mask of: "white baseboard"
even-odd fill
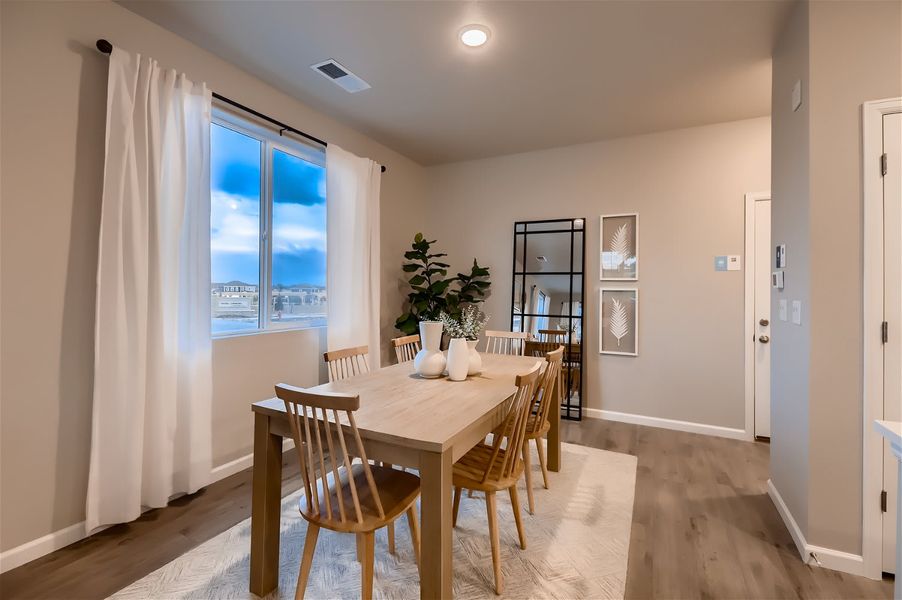
[[[714,436],[747,441],[751,441],[751,437],[747,434],[745,430],[692,422],[668,419],[635,414],[588,408],[584,408],[583,412],[586,417],[595,418],[653,427]]]
[[[864,562],[862,556],[848,553],[807,543],[804,535],[772,481],[767,479],[768,493],[775,505],[783,521],[791,535],[803,562],[807,564],[813,564],[817,566],[860,576],[864,576]]]
[[[85,529],[86,523],[82,521],[0,553],[0,573],[10,570],[57,550],[86,538],[87,534]],[[211,484],[251,467],[254,462],[252,453],[211,469]],[[294,440],[285,438],[283,442],[283,452],[294,448]]]

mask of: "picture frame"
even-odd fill
[[[639,345],[638,331],[639,327],[639,289],[635,287],[601,287],[599,291],[599,350],[600,354],[638,357]]]
[[[638,281],[639,275],[639,213],[621,213],[617,214],[600,215],[599,257],[600,281]]]

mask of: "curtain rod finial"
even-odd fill
[[[99,51],[106,54],[111,54],[113,48],[112,44],[108,41],[104,39],[98,39],[96,42],[96,46]]]

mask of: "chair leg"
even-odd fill
[[[305,540],[295,596],[295,600],[303,600],[311,568],[319,533],[320,526],[308,522],[308,526]]]
[[[514,484],[509,488],[509,493],[516,525],[518,533],[521,549],[526,549],[526,540],[521,517],[521,512],[516,484]]]
[[[358,533],[356,536],[357,563],[362,563],[364,556],[364,545],[363,534]]]
[[[545,490],[549,488],[548,477],[548,473],[546,463],[546,458],[543,440],[540,436],[535,439],[539,460],[543,476]]]
[[[500,560],[500,543],[495,492],[485,491],[487,509],[487,513],[491,546],[495,587],[495,593],[500,596],[503,592],[503,584]]]
[[[373,594],[374,554],[374,545],[375,533],[373,531],[362,534],[364,555],[361,564],[361,595],[364,600],[372,600]]]
[[[462,493],[462,487],[455,487],[454,490],[452,527],[456,527],[458,516],[459,509]]]
[[[420,550],[421,546],[420,539],[419,520],[417,514],[416,504],[415,501],[407,511],[406,511],[413,549],[417,565],[418,571],[419,573],[420,565]]]
[[[387,524],[387,536],[388,552],[393,555],[396,553],[395,542],[395,533],[394,522]],[[393,468],[393,464],[382,462],[382,466],[389,468]]]
[[[528,509],[530,514],[534,514],[534,499],[532,485],[532,474],[531,455],[527,439],[524,443],[522,449],[526,487],[528,503]]]

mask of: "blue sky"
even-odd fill
[[[259,283],[260,163],[260,141],[214,124],[211,135],[211,177],[212,187],[211,238],[212,280],[216,282],[239,280],[250,283]],[[294,156],[275,150],[273,158],[273,283],[287,285],[301,283],[325,285],[325,230],[326,216],[325,193],[325,170]]]

